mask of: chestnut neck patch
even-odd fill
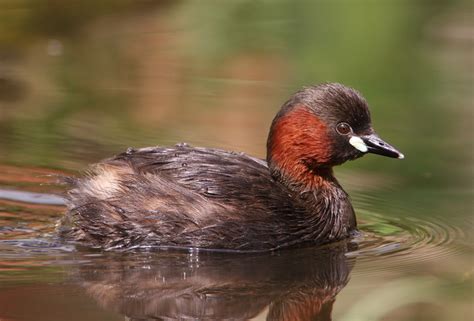
[[[289,112],[275,119],[271,128],[267,148],[267,160],[272,174],[297,185],[301,185],[307,188],[311,189],[324,184],[333,177],[331,166],[332,145],[326,124],[304,105],[297,105]]]

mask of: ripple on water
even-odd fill
[[[422,219],[409,215],[409,211],[403,211],[403,216],[388,216],[378,213],[366,210],[359,210],[359,226],[360,234],[353,239],[358,245],[358,249],[347,254],[350,257],[358,257],[358,261],[377,257],[396,258],[398,264],[402,265],[405,263],[420,263],[433,261],[448,257],[458,251],[457,246],[451,246],[454,241],[464,237],[464,233],[461,228],[452,225],[436,216],[430,216],[429,219]],[[393,212],[399,212],[399,209]]]

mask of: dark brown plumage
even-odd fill
[[[401,155],[388,144],[374,147],[368,143],[364,151],[364,142],[376,138],[371,127],[367,103],[356,91],[338,84],[325,84],[304,89],[293,96],[282,108],[273,121],[268,140],[267,162],[244,154],[213,149],[191,147],[183,143],[171,148],[153,147],[127,151],[92,167],[86,176],[75,181],[73,189],[68,193],[68,211],[61,233],[69,239],[104,248],[125,248],[137,246],[172,247],[193,247],[222,250],[261,251],[306,244],[320,244],[347,238],[356,227],[355,217],[349,198],[332,174],[332,166],[361,156],[366,152],[378,152],[394,158]],[[350,124],[351,134],[340,134],[336,128],[342,122]],[[353,137],[358,137],[355,145]]]

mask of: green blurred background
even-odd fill
[[[360,90],[370,103],[374,126],[380,135],[407,155],[403,162],[369,156],[338,169],[343,185],[347,186],[362,217],[365,211],[375,211],[383,215],[414,216],[423,221],[436,217],[463,231],[453,243],[459,254],[451,263],[431,261],[421,269],[421,275],[432,274],[435,265],[449,279],[433,286],[453,299],[450,306],[460,308],[456,302],[465,302],[452,320],[465,316],[472,301],[473,126],[473,53],[474,35],[472,2],[463,0],[303,1],[279,0],[178,1],[126,0],[79,1],[51,0],[1,0],[0,5],[0,165],[38,167],[70,171],[81,170],[89,163],[122,151],[129,146],[168,145],[183,141],[198,145],[237,150],[264,157],[267,131],[273,116],[284,101],[301,86],[330,81],[340,82]],[[412,275],[412,270],[403,270],[399,279]],[[430,313],[416,320],[432,319]],[[363,194],[368,192],[374,198],[367,200]],[[394,286],[406,286],[406,281]]]
[[[375,127],[413,161],[409,166],[372,159],[365,161],[365,166],[397,166],[402,174],[416,177],[419,172],[436,173],[449,163],[454,173],[464,176],[472,144],[470,128],[472,117],[472,34],[469,1],[265,1],[236,0],[226,1],[103,1],[5,0],[0,3],[0,158],[5,162],[80,169],[84,164],[129,146],[165,144],[180,140],[243,150],[262,156],[269,122],[282,102],[294,91],[304,85],[330,81],[341,82],[359,89],[371,103]]]

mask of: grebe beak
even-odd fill
[[[380,138],[377,134],[373,133],[373,134],[362,136],[352,136],[349,141],[350,144],[360,151],[364,153],[372,153],[389,157],[393,158],[404,159],[404,155],[392,146],[387,143]]]

